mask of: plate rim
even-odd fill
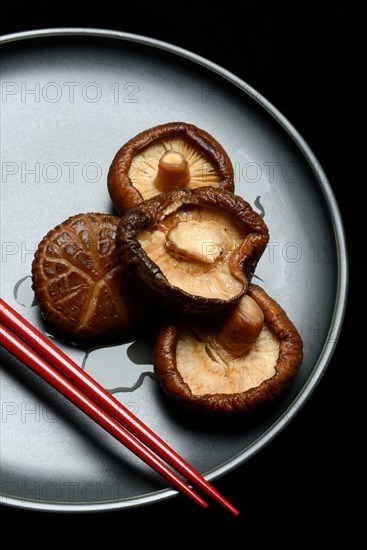
[[[110,39],[139,44],[166,51],[184,58],[211,71],[233,84],[250,97],[271,115],[289,135],[307,162],[323,194],[329,210],[330,221],[333,227],[333,233],[337,256],[337,273],[336,296],[332,318],[323,348],[306,382],[294,400],[278,419],[247,449],[242,451],[221,465],[207,472],[204,477],[209,481],[216,479],[232,471],[269,444],[289,423],[304,406],[322,378],[329,364],[341,334],[347,304],[349,276],[348,269],[348,254],[344,227],[338,204],[330,183],[320,163],[311,148],[291,122],[268,100],[252,86],[232,72],[204,57],[180,46],[151,37],[138,34],[104,28],[82,27],[54,27],[29,30],[0,35],[0,45],[40,38],[55,38],[63,36]],[[145,494],[142,498],[129,498],[111,502],[80,504],[47,503],[24,500],[0,494],[0,503],[20,508],[51,512],[94,512],[138,507],[177,496],[178,492],[172,489],[163,489],[152,493]]]

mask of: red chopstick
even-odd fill
[[[230,503],[208,482],[181,457],[122,404],[118,401],[47,338],[4,301],[0,297],[0,312],[2,343],[8,350],[19,358],[32,369],[39,368],[35,371],[74,403],[131,450],[165,477],[176,487],[192,498],[202,506],[207,507],[206,503],[162,463],[151,451],[155,453],[173,467],[186,478],[236,516],[240,512]],[[81,408],[87,403],[86,408]],[[54,385],[55,380],[58,387]],[[66,396],[64,389],[68,392]],[[74,398],[79,402],[75,403]]]
[[[168,480],[175,487],[180,490],[205,509],[209,505],[178,477],[146,447],[134,436],[112,418],[79,389],[52,367],[43,359],[37,355],[33,349],[29,347],[16,336],[10,332],[8,328],[0,322],[0,340],[2,345],[16,357],[29,367],[91,418],[97,423],[154,469]]]

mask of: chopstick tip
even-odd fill
[[[223,502],[222,505],[234,516],[239,516],[240,514],[239,510],[232,505],[232,504],[227,501],[225,502]]]

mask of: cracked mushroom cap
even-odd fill
[[[259,286],[251,284],[246,295],[227,313],[216,319],[189,318],[164,324],[159,331],[155,348],[154,366],[156,375],[164,391],[177,402],[190,409],[212,414],[224,414],[253,413],[262,406],[271,402],[286,390],[299,369],[303,358],[303,346],[301,337],[283,309]]]
[[[73,216],[49,231],[38,246],[32,265],[32,283],[37,301],[44,318],[65,335],[77,341],[95,340],[115,338],[123,339],[132,332],[137,324],[140,305],[134,295],[116,255],[115,241],[116,231],[120,218],[100,213],[87,213]]]
[[[143,131],[123,145],[117,153],[109,169],[107,186],[110,196],[115,207],[121,214],[145,200],[162,192],[167,192],[180,187],[187,187],[192,188],[208,186],[234,191],[234,179],[232,163],[223,147],[208,133],[192,124],[180,122],[170,122]]]
[[[142,203],[137,207],[128,211],[121,219],[117,231],[116,244],[122,264],[131,271],[131,275],[151,297],[169,309],[182,313],[199,314],[217,312],[234,304],[246,291],[249,282],[268,241],[269,236],[266,224],[247,202],[230,192],[210,187],[191,189],[184,188],[165,194],[160,194]]]

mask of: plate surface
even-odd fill
[[[161,123],[180,120],[193,123],[211,133],[227,151],[234,165],[236,193],[244,197],[264,217],[270,232],[270,242],[258,266],[255,281],[284,307],[304,339],[304,364],[288,393],[268,412],[251,421],[203,421],[174,407],[161,391],[152,373],[151,344],[145,334],[130,344],[85,350],[59,342],[60,347],[134,412],[209,480],[219,477],[257,453],[288,424],[313,391],[328,365],[341,329],[346,299],[347,261],[343,228],[337,205],[326,176],[313,153],[291,124],[258,92],[221,67],[180,48],[148,38],[116,32],[90,29],[56,29],[4,36],[1,40],[1,297],[39,328],[45,330],[33,297],[30,278],[31,264],[37,244],[51,228],[77,212],[114,212],[106,187],[107,171],[119,146],[142,130]],[[1,349],[0,390],[1,409],[0,428],[0,502],[35,509],[79,511],[132,507],[151,503],[177,494],[164,481],[57,393]]]

